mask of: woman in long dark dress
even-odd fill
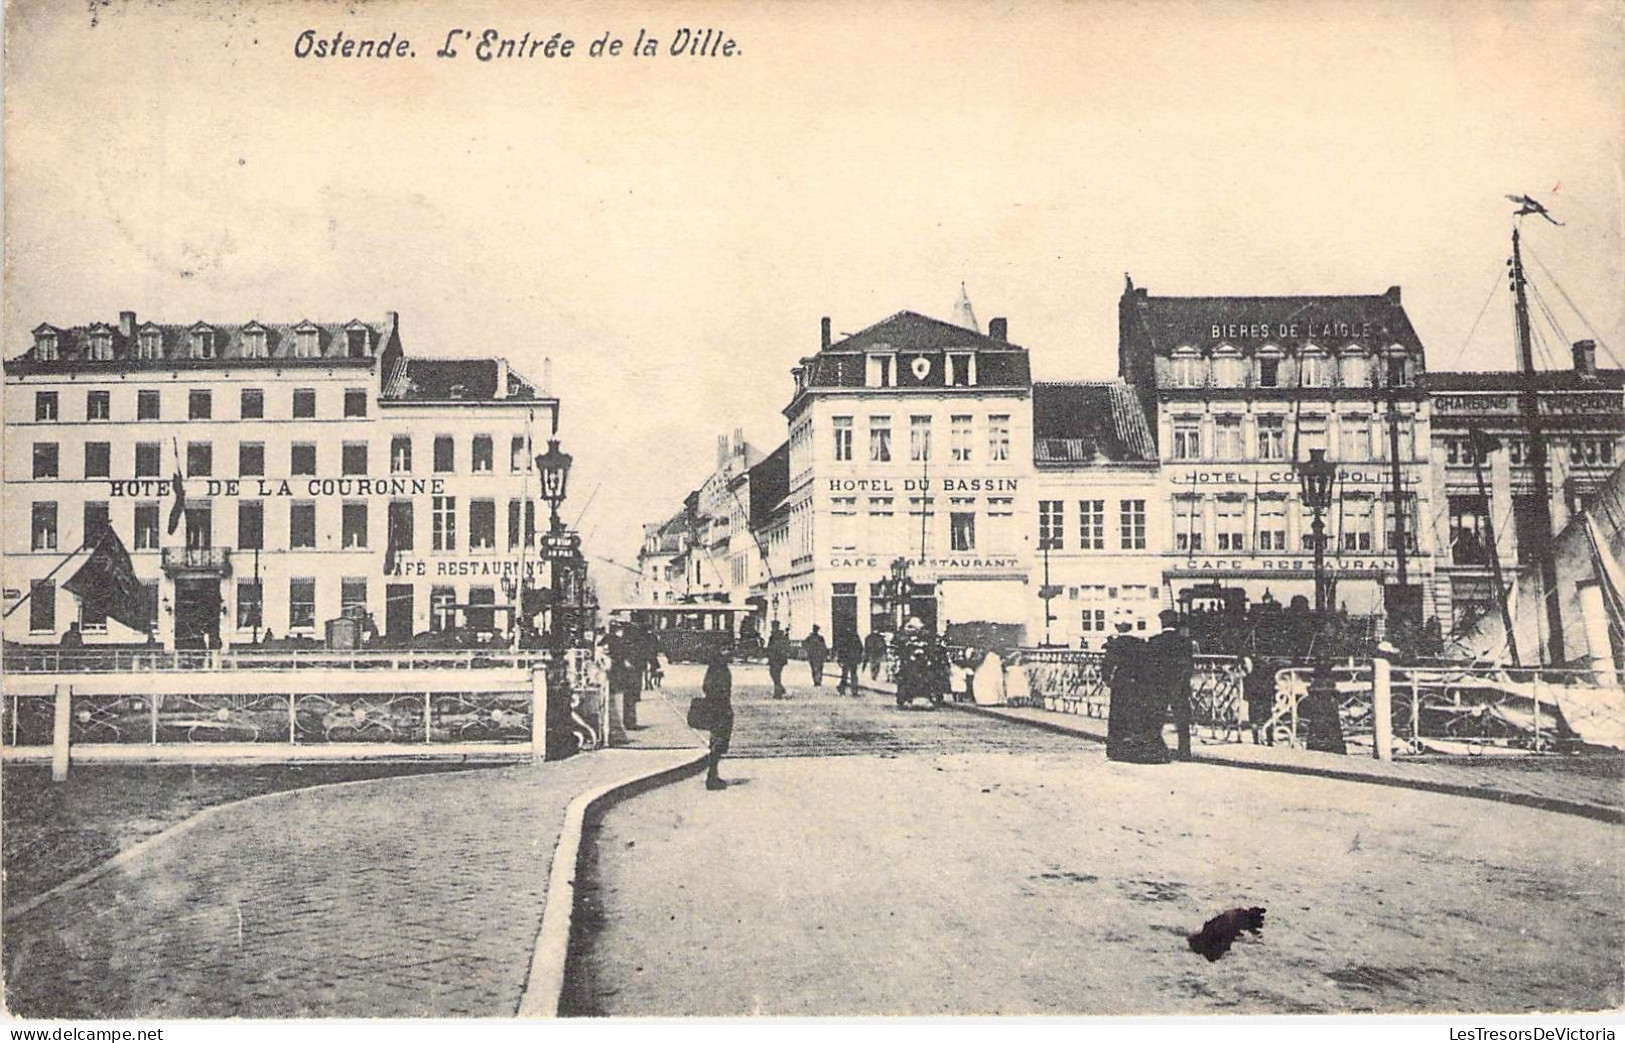
[[[728,785],[718,774],[721,759],[728,750],[734,723],[734,716],[731,700],[732,681],[726,649],[713,649],[702,683],[703,694],[710,704],[710,737],[705,786],[709,790],[722,790]]]

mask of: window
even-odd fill
[[[838,552],[848,552],[857,550],[857,502],[856,497],[834,497],[831,501],[831,511],[832,521],[830,537],[830,550]]]
[[[264,359],[268,357],[266,334],[264,330],[259,328],[245,328],[241,334],[241,354],[244,359]]]
[[[531,457],[528,451],[528,440],[526,436],[515,436],[511,439],[510,454],[510,472],[517,473],[532,470],[532,465]]]
[[[1200,425],[1198,419],[1176,418],[1173,427],[1173,448],[1172,459],[1180,461],[1195,461],[1202,459]]]
[[[905,545],[914,550],[913,541],[918,533],[919,540],[918,551],[922,556],[933,548],[934,542],[933,522],[935,497],[922,496],[910,497],[910,521],[905,533]]]
[[[158,581],[154,580],[142,582],[140,594],[142,609],[142,615],[146,622],[145,630],[149,632],[155,631],[157,626],[159,603]]]
[[[1359,388],[1371,385],[1369,361],[1364,354],[1351,353],[1340,356],[1340,382],[1344,388]]]
[[[1328,387],[1331,385],[1331,364],[1329,359],[1320,354],[1305,354],[1300,360],[1300,386],[1314,388]]]
[[[290,505],[290,536],[289,545],[291,549],[313,549],[316,545],[316,504],[312,501],[293,501]]]
[[[1569,452],[1571,464],[1587,466],[1612,466],[1614,459],[1614,442],[1612,438],[1583,437],[1571,439]]]
[[[212,392],[206,389],[193,389],[189,391],[188,404],[188,418],[192,420],[205,420],[212,419]]]
[[[1100,633],[1106,631],[1106,611],[1102,609],[1082,609],[1081,614],[1080,627],[1084,633]]]
[[[113,357],[113,350],[112,337],[110,331],[102,330],[90,333],[87,338],[87,354],[90,361],[111,361]]]
[[[366,357],[369,352],[369,330],[359,326],[352,326],[346,330],[347,350],[348,356],[352,358],[359,358]]]
[[[397,435],[392,438],[391,445],[391,472],[396,473],[404,473],[412,471],[412,439],[408,436]]]
[[[951,443],[950,458],[954,463],[968,463],[972,461],[973,431],[973,417],[967,414],[960,414],[951,416],[951,426],[950,435]]]
[[[313,476],[317,473],[316,460],[316,448],[314,444],[308,443],[294,443],[290,448],[290,474],[294,476]]]
[[[839,462],[850,462],[853,458],[853,418],[849,416],[838,416],[832,418],[834,461]]]
[[[1415,551],[1418,546],[1417,498],[1415,493],[1402,493],[1404,543],[1407,551]],[[1392,493],[1386,493],[1383,498],[1386,521],[1385,544],[1387,550],[1392,552],[1396,549],[1397,535],[1395,528],[1396,518]],[[1514,511],[1516,516],[1519,497],[1514,497]]]
[[[367,416],[368,396],[366,389],[345,389],[343,400],[343,416],[347,418],[363,418]]]
[[[913,415],[910,419],[910,459],[914,462],[929,462],[931,446],[931,430],[932,420],[931,416]]]
[[[1039,548],[1062,549],[1064,545],[1063,531],[1064,523],[1064,501],[1056,500],[1041,500],[1039,504]]]
[[[264,415],[264,397],[262,389],[243,389],[240,394],[240,418],[245,419],[262,419]]]
[[[471,500],[469,506],[469,547],[473,550],[487,550],[495,547],[495,501],[488,499]]]
[[[888,354],[874,354],[867,357],[867,385],[871,387],[888,387],[893,385],[893,357]]]
[[[449,496],[434,496],[432,502],[432,549],[438,551],[456,550],[456,498]]]
[[[535,500],[527,500],[511,499],[508,504],[508,549],[514,550],[524,546],[535,545]],[[523,520],[523,537],[521,533],[521,516]]]
[[[455,589],[448,586],[435,586],[431,588],[430,601],[431,628],[438,631],[450,629],[456,625]]]
[[[107,629],[107,615],[103,606],[88,604],[81,599],[79,625],[81,631],[87,633],[105,633]]]
[[[1264,388],[1274,388],[1279,386],[1279,379],[1280,359],[1273,357],[1262,357],[1257,360],[1258,374],[1258,386]]]
[[[206,442],[188,442],[187,447],[187,475],[195,477],[207,477],[212,475],[212,443]]]
[[[410,551],[414,549],[414,506],[411,500],[396,500],[389,503],[388,512],[388,528],[387,539],[397,552]]]
[[[249,579],[238,579],[236,589],[237,625],[238,629],[254,629],[263,626],[263,586],[260,581]]]
[[[137,420],[156,420],[161,418],[161,396],[158,390],[140,390],[137,394]]]
[[[341,515],[341,540],[344,549],[365,549],[368,545],[368,503],[351,501],[343,503]]]
[[[102,532],[111,526],[108,502],[104,501],[86,501],[83,505],[83,517],[82,542],[92,546]]]
[[[56,625],[56,593],[54,581],[49,579],[30,581],[30,630],[35,633],[54,632]]]
[[[1125,550],[1146,550],[1147,517],[1146,510],[1146,501],[1142,499],[1127,499],[1120,501],[1120,547]]]
[[[151,502],[137,504],[134,511],[134,550],[154,550],[159,548],[159,504]]]
[[[155,477],[159,476],[160,466],[161,448],[159,443],[136,443],[135,450],[134,474],[136,478],[146,477]]]
[[[1223,355],[1215,358],[1213,365],[1214,377],[1214,386],[1222,388],[1237,388],[1245,386],[1245,364],[1238,355]]]
[[[1489,547],[1487,532],[1489,526],[1486,506],[1483,498],[1475,496],[1453,497],[1448,497],[1449,526],[1452,560],[1455,565],[1486,565],[1489,561]]]
[[[1174,543],[1176,550],[1191,553],[1200,552],[1203,548],[1203,522],[1200,501],[1193,497],[1176,497],[1173,502]]]
[[[57,549],[58,507],[57,502],[37,502],[32,505],[31,524],[31,549],[35,551],[51,551]]]
[[[468,595],[467,624],[470,628],[477,631],[489,631],[495,629],[495,614],[491,606],[495,605],[495,595],[494,588],[487,586],[479,586],[469,588]]]
[[[1287,500],[1283,497],[1268,497],[1257,500],[1257,528],[1258,550],[1263,551],[1285,551],[1287,541]]]
[[[316,393],[314,389],[305,388],[292,391],[292,418],[297,419],[311,419],[316,417]]]
[[[365,441],[358,443],[345,443],[342,447],[342,474],[346,476],[359,476],[368,474],[368,445]]]
[[[1007,462],[1010,457],[1010,416],[1006,414],[991,414],[988,419],[989,462]]]
[[[1176,355],[1172,360],[1173,383],[1176,388],[1196,388],[1204,385],[1203,360],[1194,354]]]
[[[87,395],[86,418],[91,421],[111,419],[110,392],[106,391],[88,391]]]
[[[975,502],[974,498],[953,498],[951,502],[950,521],[950,550],[967,552],[976,550],[976,514],[974,508]]]
[[[1374,499],[1364,496],[1344,496],[1340,502],[1341,516],[1340,524],[1343,549],[1349,551],[1370,552],[1373,548]]]
[[[263,476],[265,472],[265,459],[264,444],[259,442],[244,442],[239,444],[239,460],[238,471],[239,477],[246,477]]]
[[[213,330],[205,329],[194,329],[191,334],[191,356],[196,359],[211,359],[215,357],[215,336]]]
[[[891,461],[891,429],[889,416],[871,416],[869,436],[870,463],[885,463]]]
[[[366,614],[368,598],[367,593],[368,583],[365,577],[347,577],[341,579],[341,597],[340,612],[342,616],[357,617]]]
[[[1347,461],[1366,461],[1372,459],[1372,443],[1370,417],[1352,415],[1341,417],[1341,438],[1340,459]]]
[[[869,516],[873,518],[889,518],[894,517],[894,498],[890,496],[871,496],[868,501],[868,508]]]
[[[1446,453],[1446,461],[1448,465],[1467,466],[1472,466],[1480,462],[1477,458],[1472,439],[1463,437],[1451,437],[1443,440]]]
[[[1298,448],[1298,460],[1308,460],[1313,449],[1329,449],[1327,418],[1323,415],[1305,415],[1300,417],[1297,430]]]
[[[1386,360],[1386,379],[1389,386],[1394,387],[1408,386],[1410,382],[1406,358],[1402,355],[1391,355]]]
[[[188,501],[184,511],[185,543],[188,548],[207,548],[213,546],[212,504],[208,502]]]
[[[454,440],[449,436],[437,436],[434,441],[433,450],[433,464],[435,472],[450,472],[455,470],[454,447]]]
[[[1105,517],[1104,500],[1079,500],[1080,533],[1078,546],[1083,550],[1102,550],[1105,546]]]
[[[244,550],[258,550],[264,547],[263,501],[256,499],[240,499],[238,503],[237,520],[237,548]]]
[[[295,329],[295,358],[315,358],[320,356],[320,332],[318,328],[309,324],[303,324]]]
[[[1263,461],[1283,461],[1287,458],[1285,438],[1285,417],[1277,415],[1258,415],[1256,419],[1258,460]]]
[[[59,419],[59,407],[58,394],[54,392],[42,392],[35,393],[35,421],[54,421]]]
[[[56,361],[59,357],[58,342],[56,332],[37,332],[34,351],[37,359],[41,361]]]
[[[1414,424],[1411,419],[1402,417],[1397,423],[1399,454],[1399,460],[1404,461],[1414,459]],[[1376,440],[1376,458],[1385,461],[1389,460],[1392,435],[1391,422],[1385,421],[1379,436]],[[1523,439],[1502,439],[1509,449],[1509,461],[1514,465],[1524,463],[1523,453],[1527,447]]]
[[[1242,421],[1240,416],[1220,416],[1215,419],[1215,442],[1214,446],[1215,460],[1239,460],[1245,457],[1242,433]]]
[[[59,449],[57,443],[33,443],[33,478],[38,479],[59,477]]]
[[[1241,552],[1246,551],[1247,543],[1245,536],[1245,501],[1240,498],[1222,498],[1217,502],[1216,519],[1216,546],[1218,551]]]
[[[494,466],[493,457],[493,442],[491,437],[486,435],[476,435],[472,441],[472,459],[471,466],[473,473],[479,474],[492,472]]]
[[[153,329],[144,329],[138,334],[136,359],[143,360],[161,360],[163,356],[161,331]]]
[[[89,478],[105,478],[110,476],[110,443],[102,442],[87,442],[84,446],[84,477]]]
[[[315,626],[316,614],[316,582],[314,578],[292,578],[290,582],[289,617],[289,629],[311,628]]]

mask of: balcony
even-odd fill
[[[163,548],[162,563],[165,573],[172,577],[223,577],[231,573],[231,549],[227,547],[186,547],[182,548]]]

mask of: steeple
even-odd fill
[[[964,283],[962,281],[959,295],[954,307],[951,319],[952,324],[980,333],[981,329],[977,321]]]

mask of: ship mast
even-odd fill
[[[1550,665],[1559,665],[1565,660],[1561,608],[1558,590],[1554,552],[1555,537],[1551,514],[1547,448],[1543,434],[1533,354],[1532,333],[1526,294],[1526,279],[1521,257],[1519,229],[1515,223],[1512,235],[1513,256],[1509,262],[1511,285],[1514,295],[1520,369],[1525,378],[1520,401],[1520,408],[1529,438],[1530,462],[1534,480],[1533,529],[1541,538],[1538,554],[1541,599],[1547,612],[1548,638],[1546,662]]]

